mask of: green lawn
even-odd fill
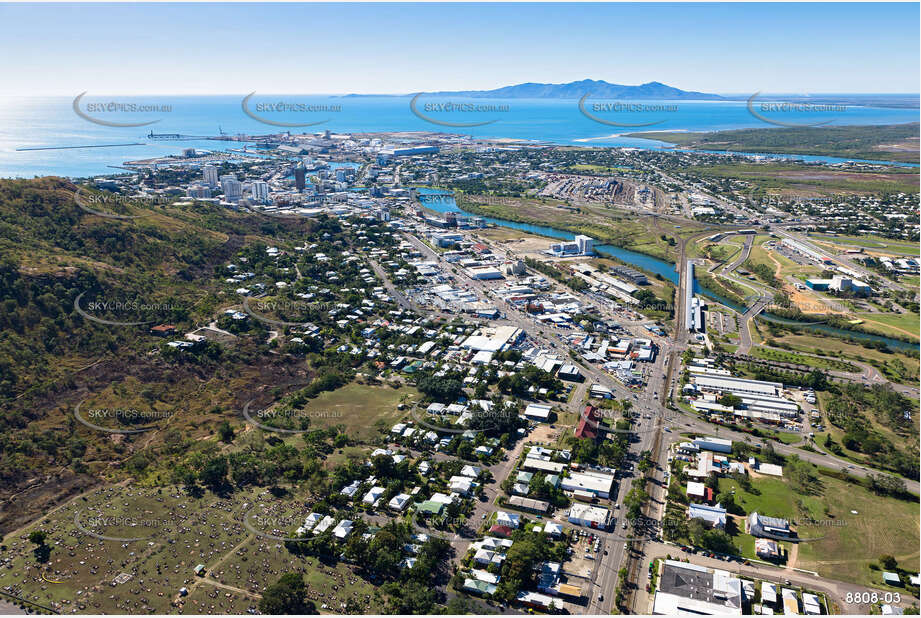
[[[919,255],[919,248],[918,243],[885,238],[878,236],[833,236],[818,234],[808,236],[811,238],[833,244],[842,245],[846,248],[855,246],[879,250],[884,253],[891,252],[895,254],[906,255]]]
[[[753,347],[749,355],[767,360],[805,365],[818,368],[859,373],[860,369],[855,365],[840,360],[828,358],[821,358],[797,353],[793,352],[762,347]]]
[[[409,412],[396,410],[401,401],[405,397],[406,402],[418,401],[420,397],[418,391],[410,387],[395,389],[389,386],[375,386],[352,383],[338,389],[322,393],[307,404],[304,408],[310,418],[312,426],[328,426],[343,424],[350,437],[360,440],[366,440],[378,435],[382,427],[387,430]]]
[[[720,479],[720,491],[735,489],[735,501],[748,513],[755,511],[768,516],[780,517],[799,523],[795,528],[803,541],[797,544],[796,567],[818,571],[821,576],[869,585],[873,585],[875,572],[868,568],[869,563],[876,561],[881,554],[892,554],[898,559],[901,567],[917,570],[919,561],[918,503],[877,496],[862,487],[833,478],[821,476],[822,486],[819,495],[798,495],[785,479],[759,478],[752,480],[752,492],[745,492],[733,479]],[[734,538],[744,551],[749,545],[743,528]]]
[[[901,314],[885,313],[857,313],[858,318],[865,320],[865,326],[869,329],[878,330],[884,334],[895,334],[898,336],[904,336],[906,331],[917,336],[919,335],[919,321],[921,318],[918,314],[909,312]],[[895,330],[884,328],[888,326],[894,327]],[[886,326],[882,326],[871,322],[877,322]]]
[[[889,353],[869,348],[831,336],[825,336],[815,333],[802,334],[796,333],[771,338],[777,341],[782,341],[795,350],[827,356],[835,356],[845,359],[851,359],[868,363],[885,373],[888,378],[905,384],[918,385],[919,362],[918,358],[896,353]]]

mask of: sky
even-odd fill
[[[104,94],[373,93],[400,93],[437,90],[487,89],[525,82],[563,83],[587,78],[632,85],[657,81],[682,89],[718,93],[919,93],[919,3],[562,4],[0,4],[0,96]]]

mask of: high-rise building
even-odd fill
[[[243,188],[242,187],[242,183],[232,173],[221,177],[220,179],[221,187],[224,193],[225,200],[229,202],[238,202],[242,197]]]
[[[295,183],[296,189],[299,191],[303,191],[306,186],[306,167],[303,162],[299,162],[294,171]]]
[[[268,183],[264,181],[254,181],[252,187],[252,197],[254,201],[261,203],[265,203],[268,201],[269,189]]]
[[[218,175],[217,168],[212,165],[206,165],[203,169],[203,180],[206,185],[214,189],[218,184]]]
[[[578,246],[578,252],[582,255],[590,255],[594,252],[593,245],[593,239],[590,237],[582,235],[577,235],[574,239]]]
[[[203,185],[194,184],[196,185],[190,185],[187,190],[187,196],[195,198],[211,198],[211,188]]]

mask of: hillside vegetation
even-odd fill
[[[668,142],[685,148],[743,152],[815,155],[919,163],[919,122],[893,125],[744,129],[701,133],[685,132],[671,132],[635,133],[628,136]]]

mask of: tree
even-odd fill
[[[880,563],[887,571],[894,571],[897,567],[898,564],[896,559],[891,555],[883,555],[878,558]]]
[[[224,487],[228,470],[228,463],[225,457],[218,456],[213,458],[207,462],[199,474],[199,478],[204,485],[216,492]]]
[[[47,538],[47,533],[39,530],[35,530],[30,533],[28,537],[29,541],[37,545],[44,545]]]
[[[718,402],[721,405],[736,408],[742,405],[742,399],[736,395],[729,393],[725,393],[727,394],[722,395]]]
[[[721,492],[717,497],[717,502],[729,513],[740,515],[744,515],[744,510],[736,504],[734,494],[730,491]]]
[[[429,376],[419,380],[416,387],[427,396],[437,401],[456,401],[463,393],[463,384],[459,380],[446,378],[437,378],[433,376]]]
[[[703,533],[701,540],[701,546],[712,551],[727,554],[738,554],[738,549],[732,543],[732,537],[723,530],[713,529]]]
[[[271,615],[316,613],[313,603],[306,600],[307,589],[302,576],[296,573],[286,573],[275,583],[266,588],[260,601],[259,606],[261,613]]]
[[[225,443],[229,443],[233,441],[235,434],[234,430],[227,421],[223,421],[218,428],[218,434],[221,441]]]
[[[783,457],[775,452],[773,445],[769,440],[765,440],[764,445],[761,450],[761,454],[763,458],[767,463],[780,464],[783,462]]]

